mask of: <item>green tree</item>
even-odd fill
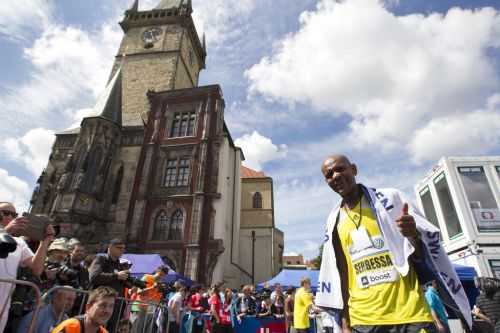
[[[319,248],[319,252],[318,256],[312,259],[311,261],[315,269],[320,269],[321,264],[322,260],[323,246],[322,244]]]

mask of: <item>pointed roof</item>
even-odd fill
[[[132,11],[138,11],[139,7],[139,0],[134,0],[134,2],[129,10]]]
[[[177,8],[182,4],[183,0],[161,0],[159,4],[157,5],[155,9],[166,9]]]
[[[122,123],[122,114],[121,110],[122,106],[122,91],[121,68],[119,68],[111,80],[106,87],[104,91],[99,98],[93,109],[93,114],[97,115],[101,117],[112,121],[121,127]]]
[[[240,177],[243,178],[268,178],[268,177],[264,172],[256,171],[252,169],[246,167],[242,165],[240,167]]]

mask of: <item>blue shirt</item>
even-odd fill
[[[425,297],[431,309],[435,311],[438,317],[443,324],[448,325],[448,320],[444,305],[443,304],[438,294],[433,287],[428,287],[425,293]]]
[[[60,319],[56,317],[51,304],[49,304],[42,307],[39,312],[36,321],[34,328],[33,333],[49,333],[61,322],[69,318],[67,315],[63,314]],[[18,328],[17,333],[27,333],[31,322],[31,320],[34,312],[30,312],[22,318]]]

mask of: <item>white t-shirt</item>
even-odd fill
[[[0,259],[0,278],[5,279],[16,279],[18,268],[22,262],[34,256],[34,254],[23,239],[19,237],[13,237],[17,243],[17,247],[15,251],[9,254],[7,258],[3,259]],[[1,315],[0,322],[0,332],[4,332],[3,331],[7,322],[10,306],[10,300],[12,292],[15,287],[13,284],[0,282],[0,311]]]
[[[177,292],[172,297],[169,301],[168,304],[168,320],[171,322],[175,322],[177,317],[180,313],[182,309],[183,298],[181,293]],[[173,305],[174,307],[174,302],[176,305],[176,310],[174,313],[172,310]]]

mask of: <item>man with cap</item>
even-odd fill
[[[126,285],[126,282],[129,277],[129,267],[124,265],[120,260],[121,257],[125,251],[125,243],[122,239],[114,238],[109,242],[108,246],[107,253],[97,255],[89,268],[89,273],[90,283],[89,289],[94,289],[101,286],[105,286],[110,287],[117,291],[118,297],[123,297]],[[121,300],[116,299],[113,314],[108,323],[107,327],[110,332],[114,332],[115,325],[118,323],[125,309],[125,303]]]
[[[51,244],[48,249],[47,254],[47,258],[45,262],[45,269],[42,275],[42,290],[47,290],[51,288],[57,284],[58,276],[60,273],[60,269],[69,253],[67,245],[67,240],[64,238],[56,238]]]

